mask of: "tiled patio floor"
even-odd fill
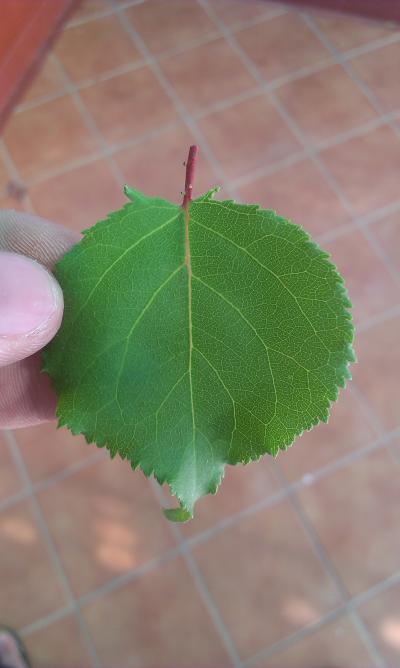
[[[400,419],[399,402],[400,310],[398,305],[400,248],[400,29],[357,19],[296,11],[268,2],[235,3],[228,0],[87,0],[70,20],[26,96],[9,121],[0,144],[0,207],[29,210],[80,231],[123,203],[122,183],[179,201],[188,144],[194,141],[202,148],[196,186],[198,194],[219,182],[226,197],[258,202],[296,220],[317,237],[346,276],[358,331],[353,383],[342,394],[329,422],[302,437],[289,453],[229,472],[218,495],[199,502],[196,520],[182,527],[170,525],[160,513],[162,491],[121,461],[109,461],[104,453],[52,425],[0,434],[0,621],[22,630],[36,668],[229,668],[395,668],[400,665]],[[7,193],[9,179],[24,182],[28,194],[19,202]]]

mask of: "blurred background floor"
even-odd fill
[[[196,141],[201,149],[196,185],[198,195],[217,183],[223,186],[222,197],[257,202],[303,224],[330,253],[347,280],[358,332],[353,382],[343,391],[328,423],[301,437],[290,451],[242,469],[229,470],[218,495],[200,501],[195,520],[181,527],[170,525],[161,515],[159,490],[139,473],[52,424],[0,435],[0,620],[21,630],[37,667],[217,668],[221,667],[288,668],[394,668],[400,665],[400,485],[399,355],[400,165],[400,30],[390,25],[317,12],[299,12],[275,3],[195,0],[86,0],[70,19],[28,91],[7,124],[0,145],[0,207],[31,211],[80,231],[125,202],[120,186],[125,182],[148,193],[180,201],[188,145]]]

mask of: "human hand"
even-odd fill
[[[0,212],[0,428],[12,428],[32,425],[55,419],[56,398],[47,375],[41,372],[41,350],[55,335],[61,323],[63,311],[63,298],[61,288],[51,272],[55,263],[70,247],[79,241],[80,235],[63,227],[32,215],[5,210]]]

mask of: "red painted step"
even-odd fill
[[[0,128],[2,127],[7,116],[36,70],[40,62],[60,28],[72,9],[78,5],[77,0],[0,0]]]

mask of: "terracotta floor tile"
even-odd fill
[[[332,262],[337,266],[345,281],[353,306],[353,317],[356,323],[360,323],[398,304],[398,287],[387,269],[367,239],[360,231],[349,230],[349,232],[333,241],[324,244],[324,249],[330,253]]]
[[[360,56],[350,62],[356,72],[377,97],[384,111],[391,111],[400,108],[400,93],[399,86],[393,85],[397,78],[400,67],[400,43],[394,43]]]
[[[339,603],[336,590],[323,570],[290,507],[285,501],[247,518],[196,548],[195,555],[230,634],[244,659],[317,619]],[[171,531],[142,473],[132,471],[126,462],[103,460],[41,492],[40,502],[75,594],[83,595],[174,547]],[[230,662],[183,560],[178,558],[91,604],[84,611],[102,666],[149,668],[229,668]],[[397,440],[384,449],[303,489],[304,504],[334,564],[352,592],[358,592],[392,574],[399,565],[396,454]],[[331,54],[293,11],[272,19],[279,3],[213,0],[210,4],[225,24],[237,30],[238,41],[268,81],[324,61],[326,71],[276,91],[305,134],[314,142],[374,117],[340,68],[330,65]],[[115,158],[129,185],[179,202],[187,150],[194,139],[148,66],[82,90],[82,98],[107,142],[120,144]],[[221,38],[217,28],[196,0],[146,0],[123,10],[124,19],[131,22],[165,68],[174,66],[171,80],[192,111],[255,85]],[[21,627],[64,606],[66,601],[29,507],[25,502],[0,513],[0,620]],[[262,95],[203,118],[199,126],[230,180],[287,157],[302,148],[266,95]],[[46,173],[99,150],[69,95],[10,117],[4,141],[22,177],[29,183]],[[389,126],[324,152],[323,159],[359,215],[399,199],[400,144]],[[305,160],[240,188],[241,197],[276,209],[318,236],[348,223],[348,215],[312,161]],[[101,159],[28,188],[34,207],[42,215],[81,231],[126,201],[106,159]],[[91,21],[96,12],[111,9],[108,0],[85,0],[71,18],[83,22],[64,31],[55,50],[75,82],[132,62],[140,56],[113,15]],[[333,408],[331,421],[304,435],[289,452],[281,454],[277,461],[291,483],[368,444],[377,437],[350,387]],[[398,390],[399,322],[394,319],[356,335],[357,364],[353,366],[354,384],[386,430],[399,427]],[[393,282],[368,244],[350,231],[327,247],[345,274],[359,322],[394,304]],[[328,660],[338,668],[373,668],[351,623],[345,615],[254,668],[321,668]],[[281,489],[273,474],[277,464],[267,459],[246,467],[231,468],[218,494],[199,501],[195,520],[181,528],[188,538]],[[16,432],[32,481],[40,481],[99,451],[51,424]],[[36,668],[89,668],[90,664],[75,618],[67,618],[26,637]],[[392,590],[358,609],[385,660],[398,665],[398,591]],[[398,44],[355,59],[353,65],[388,110],[398,108],[397,72]],[[338,49],[346,50],[395,33],[388,25],[320,13],[316,23]],[[392,262],[400,265],[399,218],[395,215],[368,227]],[[60,92],[62,85],[54,60],[48,59],[25,95],[24,102]],[[0,500],[22,489],[17,473],[5,445],[0,441]],[[196,196],[217,184],[211,165],[201,151],[196,177]],[[26,209],[27,197],[19,202],[4,190],[10,178],[0,158],[0,206]],[[172,127],[130,148],[123,143],[175,123]],[[181,63],[164,51],[177,48],[186,49]],[[204,38],[213,40],[201,48],[193,46]],[[245,30],[240,22],[259,22]]]
[[[8,183],[10,179],[9,178],[8,172],[4,163],[0,155],[0,193],[6,192],[5,191]]]
[[[93,444],[87,444],[83,436],[73,436],[66,428],[56,429],[55,423],[47,423],[35,427],[20,429],[14,433],[31,479],[35,482],[45,479],[61,471],[77,462],[83,461],[98,451],[97,447]]]
[[[400,336],[400,318],[394,318],[358,334],[356,341],[356,351],[359,362],[353,366],[353,377],[356,384],[364,394],[372,408],[386,429],[391,430],[400,427],[400,419],[398,395],[398,371],[400,363],[400,352],[398,344]]]
[[[317,631],[294,643],[287,649],[281,653],[271,656],[268,660],[255,662],[254,668],[317,668],[334,666],[350,668],[373,668],[374,664],[372,659],[352,622],[348,617],[344,616],[338,620],[321,628]]]
[[[164,124],[178,120],[177,112],[155,77],[147,66],[142,68],[97,84],[82,91],[81,96],[106,140],[110,143],[121,142],[128,139],[134,139],[145,133],[156,129]]]
[[[26,200],[18,201],[14,198],[9,196],[0,197],[0,209],[11,209],[19,211],[28,211],[27,207]]]
[[[387,256],[393,262],[395,266],[400,267],[400,213],[398,213],[375,223],[369,228]]]
[[[321,157],[351,203],[356,214],[361,215],[383,206],[398,199],[399,195],[398,182],[398,173],[400,169],[400,143],[393,130],[385,125],[363,136],[353,139],[322,152]]]
[[[300,145],[284,121],[266,96],[261,95],[228,108],[211,114],[200,121],[200,126],[227,175],[231,178],[237,177],[249,171],[286,157],[300,149]]]
[[[22,103],[28,102],[44,96],[61,92],[64,88],[64,85],[57,67],[53,60],[48,56],[43,63],[20,101]]]
[[[132,472],[129,462],[107,459],[92,466],[40,493],[39,500],[74,591],[78,595],[82,595],[98,587],[113,578],[139,566],[157,556],[172,546],[172,539],[167,523],[142,472]]]
[[[5,128],[4,139],[12,157],[23,178],[28,179],[38,175],[42,171],[62,166],[72,160],[86,155],[97,149],[97,143],[85,125],[71,98],[67,96],[13,115]]]
[[[179,202],[183,199],[181,193],[184,188],[185,170],[183,163],[187,158],[189,146],[197,141],[186,126],[181,125],[173,129],[163,132],[156,137],[127,148],[115,154],[114,158],[123,172],[127,183],[132,187],[137,188],[149,195],[164,197],[174,202]],[[200,150],[197,163],[194,190],[194,197],[200,196],[218,184],[213,169],[201,150]]]
[[[330,418],[328,424],[321,423],[309,432],[304,433],[287,452],[280,453],[277,460],[289,482],[293,482],[331,463],[355,450],[367,445],[374,440],[376,436],[354,396],[349,388],[340,392],[339,401],[332,406]]]
[[[314,65],[330,58],[330,54],[322,44],[301,19],[292,12],[261,22],[252,27],[247,28],[236,33],[236,38],[247,54],[259,68],[266,80],[271,80],[288,74],[306,66]]]
[[[396,439],[390,443],[389,447],[389,451],[396,461],[400,463],[400,439]]]
[[[321,14],[314,15],[315,21],[335,47],[341,51],[345,51],[367,43],[390,35],[395,32],[395,28],[383,22],[341,15],[339,14]]]
[[[268,209],[274,209],[281,215],[304,227],[312,235],[320,235],[330,231],[335,227],[345,224],[348,220],[348,215],[340,201],[325,180],[321,173],[310,160],[305,160],[280,170],[268,176],[261,177],[239,189],[240,195],[244,202],[255,202]]]
[[[5,440],[2,436],[0,431],[0,501],[1,501],[18,492],[22,489],[22,483],[8,446]]]
[[[276,2],[270,2],[263,0],[253,0],[249,3],[248,0],[211,0],[211,6],[219,17],[229,27],[237,26],[242,23],[260,18],[266,18],[273,15],[279,7]]]
[[[90,668],[92,664],[84,643],[77,620],[73,617],[67,617],[29,635],[23,638],[33,665],[37,668]]]
[[[160,63],[165,74],[184,103],[191,112],[196,112],[210,105],[241,93],[257,86],[257,82],[249,73],[238,56],[224,39],[219,39],[184,52],[184,56],[181,54],[164,59]]]
[[[135,5],[124,12],[125,14],[144,40],[150,51],[157,54],[169,49],[186,47],[195,41],[218,32],[215,25],[195,0],[168,0],[167,4],[165,0],[149,0],[148,2]]]
[[[294,120],[300,127],[308,141],[317,143],[333,136],[350,130],[355,127],[376,117],[373,107],[368,100],[339,64],[325,68],[319,72],[298,80],[279,88],[276,93],[281,102]]]
[[[231,664],[208,614],[182,559],[180,558],[158,568],[147,575],[97,601],[83,611],[102,664],[106,666],[122,666],[126,668],[185,668],[192,666],[203,668],[228,668]]]
[[[15,628],[24,626],[66,605],[61,586],[54,571],[46,548],[42,541],[29,502],[20,504],[0,513],[0,571],[1,615],[3,622]]]
[[[123,192],[123,183],[118,185],[110,168],[105,160],[100,160],[41,182],[29,189],[31,199],[37,213],[48,219],[64,225],[79,232],[106,217],[108,213],[122,206],[127,200]]]
[[[330,475],[311,486],[303,489],[298,495],[330,558],[352,595],[359,594],[397,571],[400,565],[400,534],[398,530],[398,508],[399,474],[389,454],[384,449],[371,454],[348,467]]]
[[[195,548],[194,553],[217,605],[242,657],[246,658],[304,626],[316,620],[339,602],[334,588],[314,554],[295,516],[287,502],[283,502],[271,508],[262,511],[230,528],[206,543]],[[301,575],[299,578],[299,564],[301,564]]]
[[[88,18],[94,13],[110,8],[106,0],[81,0],[71,16],[71,21],[79,19]]]
[[[67,73],[73,81],[78,83],[87,78],[95,78],[107,71],[118,67],[136,62],[141,59],[141,55],[115,16],[108,16],[76,26],[71,27],[63,31],[55,47],[55,53],[59,58]]]
[[[194,519],[181,527],[184,535],[190,537],[213,526],[223,519],[243,510],[256,503],[271,496],[281,489],[275,472],[273,460],[267,455],[260,461],[251,463],[245,466],[227,466],[225,476],[216,495],[208,495],[199,500],[196,506]]]
[[[398,584],[376,596],[363,605],[358,610],[360,615],[379,650],[388,668],[392,668],[400,664],[400,585]]]

